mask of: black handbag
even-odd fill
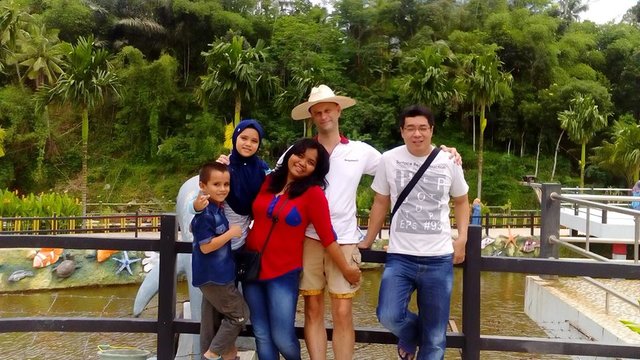
[[[235,253],[236,271],[236,279],[241,282],[256,280],[259,276],[260,270],[261,253],[256,251],[244,250],[240,250]]]
[[[278,217],[276,213],[272,217],[272,223],[261,251],[245,250],[238,250],[235,254],[236,277],[237,281],[244,282],[257,280],[259,278],[262,254],[265,250],[275,226],[278,221]],[[279,207],[278,212],[283,208],[288,201],[288,199]]]

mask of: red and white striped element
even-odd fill
[[[54,263],[59,259],[61,254],[63,253],[63,249],[59,248],[41,248],[36,254],[33,260],[33,268],[42,268],[50,265]]]

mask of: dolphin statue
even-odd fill
[[[191,202],[197,195],[199,191],[199,176],[196,175],[185,182],[180,188],[176,200],[176,211],[178,224],[180,229],[181,241],[186,242],[193,242],[193,236],[189,229],[191,221],[194,216],[191,210]],[[177,274],[183,274],[187,277],[191,312],[191,319],[201,321],[201,315],[202,293],[198,288],[192,286],[192,277],[191,254],[183,253],[177,254],[176,265],[176,270]],[[135,317],[139,316],[152,298],[158,293],[159,275],[159,266],[154,266],[146,276],[137,292],[134,303],[133,314]],[[192,337],[192,354],[199,356],[200,352],[199,343],[199,334],[180,335]]]

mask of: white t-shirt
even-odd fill
[[[450,197],[464,196],[468,191],[468,186],[465,180],[461,166],[455,164],[448,154],[440,152],[407,197],[394,216],[390,232],[389,246],[387,252],[417,256],[439,256],[453,253],[449,215],[450,211],[449,204]],[[411,179],[428,156],[418,157],[412,155],[404,145],[383,153],[371,189],[382,195],[391,195],[391,209],[395,204],[401,191]]]
[[[357,244],[360,240],[360,234],[357,224],[356,196],[359,182],[364,174],[375,175],[381,155],[375,148],[363,142],[350,140],[343,138],[341,142],[335,147],[330,156],[330,170],[326,177],[328,185],[325,191],[329,206],[332,224],[337,235],[337,243],[342,244]],[[319,238],[311,224],[306,231],[306,236],[315,239]]]

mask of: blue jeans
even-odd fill
[[[388,254],[381,282],[377,311],[377,316],[381,324],[399,338],[399,347],[408,352],[414,353],[419,345],[418,360],[430,360],[443,359],[446,347],[446,332],[448,324],[453,277],[453,256],[449,255],[429,257],[424,257],[396,254]],[[417,290],[418,315],[409,311],[408,306],[412,293]]]
[[[250,317],[256,339],[257,353],[260,360],[279,360],[279,352],[286,360],[301,360],[300,343],[295,332],[295,315],[299,288],[300,270],[295,270],[278,277],[264,281],[244,282],[243,289],[245,298],[250,310]]]

